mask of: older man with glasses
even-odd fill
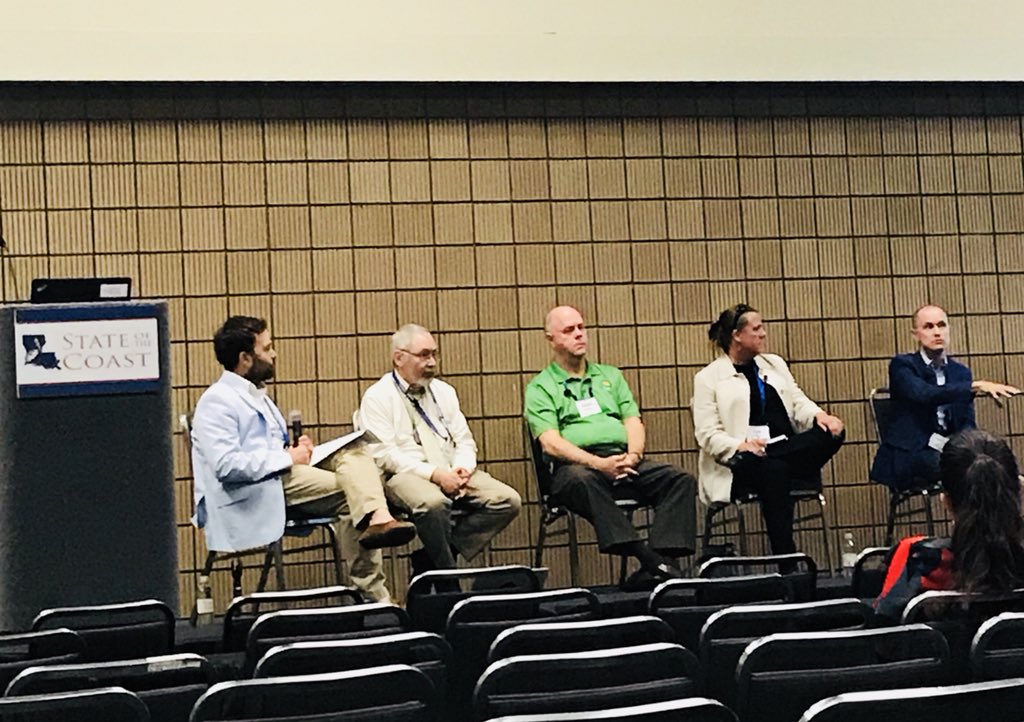
[[[369,450],[386,477],[385,490],[390,504],[411,514],[424,548],[412,554],[414,574],[433,569],[455,568],[457,554],[469,561],[518,514],[522,503],[518,492],[477,467],[477,448],[452,386],[438,379],[438,347],[430,331],[420,326],[408,323],[392,335],[392,369],[364,393],[359,412],[359,424],[378,438]],[[453,508],[465,509],[452,525]]]

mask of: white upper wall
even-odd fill
[[[233,81],[837,81],[1024,80],[1024,1],[953,2],[946,0],[520,0],[294,0],[176,0],[157,3],[150,0],[8,0],[0,48],[0,80]]]

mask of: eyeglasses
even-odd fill
[[[413,352],[402,347],[401,351],[425,361],[432,358],[439,361],[440,355],[440,351],[437,349],[427,349],[417,352]]]

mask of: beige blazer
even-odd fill
[[[698,471],[700,499],[704,504],[731,500],[732,471],[721,463],[735,454],[739,445],[745,440],[749,423],[750,403],[750,386],[745,376],[736,371],[730,358],[724,354],[695,374],[693,398],[691,402],[696,438],[700,450]],[[763,354],[756,357],[757,365],[769,384],[777,390],[795,428],[799,432],[810,428],[821,408],[807,397],[797,384],[783,359],[775,354]]]

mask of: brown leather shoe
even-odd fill
[[[386,523],[369,525],[360,535],[358,539],[360,545],[367,549],[376,549],[385,547],[400,546],[407,543],[415,538],[416,532],[414,523],[392,519]]]

